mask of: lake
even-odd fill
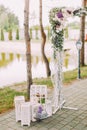
[[[0,82],[1,80],[0,85],[0,87],[7,86],[5,85],[10,85],[16,83],[22,82],[27,80],[26,77],[27,79],[26,66],[26,58],[25,54],[14,53],[16,54],[5,52],[7,53],[3,52],[1,53],[0,54]],[[32,77],[35,78],[46,77],[46,71],[44,62],[41,56],[42,55],[33,55],[32,58]],[[66,52],[64,55],[66,56],[64,56],[63,71],[65,71],[70,70],[76,68],[75,62],[74,62],[73,58],[69,58],[71,57],[69,53],[70,52]],[[50,56],[48,56],[48,58],[50,65],[51,70],[52,68],[52,64],[53,64]]]

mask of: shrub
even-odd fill
[[[19,29],[17,29],[16,32],[16,40],[19,40]]]
[[[12,40],[12,29],[9,30],[8,39],[11,40]]]
[[[1,41],[4,41],[4,33],[2,28],[1,31]]]

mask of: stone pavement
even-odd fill
[[[32,122],[30,127],[26,126],[21,126],[21,122],[16,122],[15,119],[15,111],[13,110],[11,111],[0,115],[0,130],[87,130],[87,79],[83,79],[85,80],[79,80],[68,86],[64,87],[63,88],[64,97],[66,101],[65,106],[76,108],[78,108],[78,110],[63,108],[62,109],[57,111],[56,114],[52,115],[53,116],[46,119],[39,122]]]

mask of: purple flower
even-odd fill
[[[59,18],[63,18],[63,15],[61,11],[57,13],[57,17]]]
[[[38,113],[42,113],[43,110],[41,106],[39,106],[38,111]]]

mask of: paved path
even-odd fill
[[[15,111],[13,110],[10,112],[5,113],[0,115],[0,130],[87,130],[87,79],[83,79],[85,80],[79,80],[75,82],[71,85],[64,87],[63,86],[63,91],[65,98],[66,101],[65,106],[73,107],[78,108],[78,110],[62,109],[56,112],[57,113],[51,116],[53,117],[50,117],[38,123],[38,122],[31,123],[31,125],[30,127],[26,126],[21,126],[21,122],[17,122],[16,124],[15,117]]]

